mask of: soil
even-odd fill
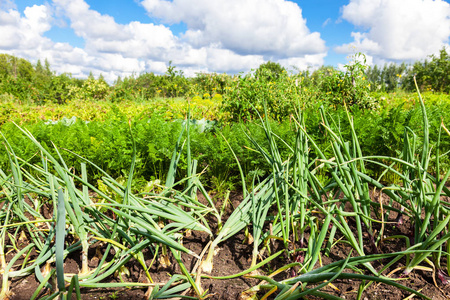
[[[236,274],[248,269],[251,263],[251,255],[253,246],[246,241],[244,232],[240,232],[219,245],[219,250],[214,257],[214,267],[211,276],[222,276]],[[415,270],[406,277],[402,277],[401,269],[388,276],[400,279],[400,283],[420,292],[432,299],[450,299],[450,284],[444,285],[432,272]],[[212,279],[202,279],[202,288],[208,291],[209,299],[250,299],[245,297],[244,291],[260,283],[257,279],[242,276],[237,278],[224,280]],[[147,299],[145,295],[146,289],[139,288],[103,289],[86,289],[81,289],[82,299]],[[361,299],[388,299],[392,300],[403,299],[411,295],[407,292],[384,284],[371,283],[364,291]],[[39,285],[34,275],[12,280],[10,284],[12,294],[9,299],[14,300],[30,299]],[[346,299],[356,299],[361,282],[350,280],[335,280],[332,284],[325,287],[321,291]],[[181,273],[178,265],[171,255],[168,255],[171,265],[165,265],[157,261],[149,271],[154,282],[166,283],[172,274]],[[190,235],[183,238],[183,245],[198,254],[202,252],[208,244],[209,240],[208,236],[201,232],[193,231]],[[333,248],[329,256],[321,255],[321,264],[325,265],[338,260],[345,259],[350,252],[350,246],[344,243],[338,243]],[[403,240],[386,240],[375,250],[367,246],[366,253],[372,253],[376,250],[380,253],[390,253],[407,249]],[[136,261],[131,260],[126,266],[130,273],[122,276],[123,280],[134,282],[145,282],[145,277],[142,268]],[[411,224],[406,217],[402,224],[386,224],[384,230],[384,236],[403,235],[408,235],[411,230]],[[81,265],[81,253],[74,252],[65,259],[64,267],[65,273],[79,273]],[[104,255],[105,247],[98,241],[92,245],[89,254],[90,260],[89,267],[94,268],[98,265],[99,253]],[[260,269],[258,273],[264,273],[275,270],[289,262],[282,255]],[[198,260],[192,256],[183,254],[182,259],[184,264],[191,272],[198,269]],[[242,194],[235,193],[230,196],[231,204],[224,215],[229,215],[242,199]],[[383,272],[386,277],[392,271],[403,266],[405,261],[402,259]],[[276,280],[281,280],[291,277],[296,270],[288,270],[277,275]],[[378,270],[390,260],[376,262],[372,265]],[[152,258],[151,253],[143,251],[147,266]],[[52,207],[44,207],[43,215],[51,216]],[[105,282],[120,282],[117,276],[111,276]],[[354,219],[348,218],[348,224],[356,231]],[[273,248],[273,253],[283,246],[274,241]],[[379,201],[380,194],[374,193],[372,197],[374,201]],[[394,221],[397,217],[395,212],[389,216],[389,221]],[[213,229],[217,222],[212,218],[208,220]],[[49,291],[45,290],[39,297],[43,297]],[[273,293],[268,299],[273,299],[277,293]],[[36,257],[37,253],[31,253],[30,258]],[[309,295],[306,299],[319,299]],[[219,199],[216,204],[220,208],[221,204]],[[379,225],[376,231],[382,230]],[[186,295],[194,296],[187,291]],[[12,258],[7,255],[7,261]],[[200,201],[205,201],[199,196]],[[265,294],[261,292],[260,297]]]

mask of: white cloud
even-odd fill
[[[0,40],[0,48],[8,50],[13,49],[19,46],[21,38],[19,34],[20,32],[18,28],[20,17],[19,13],[17,11],[1,12],[0,10],[0,32],[2,36]]]
[[[241,55],[234,53],[232,50],[210,47],[207,50],[207,64],[209,68],[209,66],[217,72],[232,72],[236,73],[242,71],[249,70],[257,67],[264,62],[263,56],[257,55]]]
[[[312,70],[316,69],[321,66],[324,65],[324,59],[326,55],[325,53],[321,53],[323,54],[306,55],[303,57],[293,57],[280,60],[278,62],[288,70],[292,70],[294,69],[305,70],[307,69]]]
[[[332,22],[332,19],[330,18],[328,18],[322,23],[322,27],[325,27]]]
[[[50,21],[52,20],[48,7],[43,5],[39,6],[35,5],[34,6],[25,8],[24,12],[25,18],[23,21],[26,28],[30,30],[30,35],[35,35],[37,34],[39,35],[51,29]]]
[[[391,60],[418,60],[423,59],[428,55],[438,52],[443,46],[448,45],[450,36],[450,4],[441,0],[351,0],[349,4],[342,8],[342,18],[347,21],[362,28],[363,32],[355,32],[351,34],[354,39],[354,43],[338,46],[335,50],[341,53],[349,53],[351,44],[359,51],[364,52],[374,57],[374,61]]]
[[[14,0],[0,0],[0,10],[4,10],[6,11],[12,9],[14,10],[17,9],[17,5],[14,2]]]
[[[325,43],[318,32],[311,33],[306,25],[306,21],[302,16],[302,11],[298,5],[290,1],[268,0],[218,0],[214,1],[206,0],[195,0],[191,1],[175,0],[171,2],[164,0],[143,0],[142,4],[147,10],[150,16],[158,18],[164,22],[173,23],[185,23],[188,28],[183,37],[187,42],[198,48],[216,45],[240,55],[268,55],[280,57],[300,56],[306,54],[316,54],[326,52]]]
[[[9,5],[10,8],[6,10],[0,10],[0,44],[0,52],[26,58],[35,63],[39,59],[48,59],[51,65],[52,69],[59,73],[69,72],[78,77],[85,77],[90,71],[86,68],[90,59],[84,50],[79,48],[75,48],[67,43],[56,43],[43,35],[50,29],[53,20],[52,9],[46,5],[34,5],[26,8],[23,12],[23,16],[17,11],[13,5]]]
[[[146,64],[149,70],[149,72],[153,72],[159,74],[157,73],[161,74],[164,73],[167,69],[167,65],[163,62],[157,62],[149,60]]]
[[[176,44],[176,40],[169,28],[161,25],[145,24],[138,22],[134,22],[124,25],[116,23],[113,17],[107,15],[103,15],[96,11],[90,9],[85,0],[53,0],[70,20],[70,26],[78,36],[82,37],[86,42],[86,47],[88,51],[97,52],[115,53],[117,52],[129,56],[140,57],[150,55],[159,49],[172,47]]]
[[[85,0],[54,0],[45,5],[27,7],[22,14],[17,9],[13,1],[7,0],[0,3],[0,51],[26,58],[36,63],[37,59],[48,59],[53,70],[59,73],[68,72],[77,77],[86,77],[91,71],[97,77],[101,72],[107,81],[112,82],[119,76],[127,76],[144,72],[164,73],[167,69],[169,61],[188,76],[192,76],[199,72],[222,72],[233,73],[250,70],[269,60],[278,62],[289,67],[293,65],[301,68],[321,65],[326,54],[325,43],[317,32],[310,32],[297,4],[283,0],[223,0],[211,1],[203,0],[177,1],[146,0],[141,2],[151,16],[161,19],[163,23],[157,24],[134,21],[127,24],[120,24],[112,17],[91,9]],[[84,40],[84,45],[81,49],[66,43],[55,42],[45,36],[52,26],[69,27],[76,35]],[[176,35],[170,30],[169,24],[184,22],[187,27],[186,32]]]
[[[50,29],[51,15],[50,15],[47,7],[42,5],[40,6],[35,5],[31,7],[27,7],[24,11],[24,17],[21,17],[19,11],[12,9],[5,11],[0,11],[0,36],[2,37],[0,40],[0,49],[10,50],[15,49],[19,50],[24,49],[30,49],[42,46],[45,42],[45,38],[42,37],[42,34]]]

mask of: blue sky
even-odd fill
[[[449,47],[450,29],[450,1],[438,0],[273,0],[47,0],[30,0],[26,1],[0,0],[0,37],[0,53],[7,53],[26,58],[34,62],[38,59],[48,59],[53,69],[58,73],[67,72],[77,77],[84,77],[92,71],[95,75],[103,74],[110,82],[119,76],[128,76],[145,72],[164,73],[170,61],[189,76],[199,72],[225,72],[229,73],[246,72],[269,60],[278,62],[290,69],[314,69],[322,65],[331,65],[339,67],[348,62],[349,56],[357,52],[366,53],[367,63],[372,64],[421,60],[445,47]]]

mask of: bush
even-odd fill
[[[7,76],[0,77],[0,93],[7,94],[11,95],[16,98],[18,102],[26,102],[31,103],[35,101],[38,97],[38,90],[33,86],[32,82],[25,78],[20,76],[16,77],[9,75],[5,75]]]
[[[188,93],[190,97],[197,96],[201,96],[207,94],[213,97],[217,94],[223,95],[227,92],[227,88],[230,86],[232,77],[226,74],[218,74],[214,73],[210,74],[203,73],[199,73],[191,80],[190,85],[190,89]]]
[[[364,54],[357,53],[354,57],[353,61],[345,66],[346,71],[340,71],[333,69],[327,69],[327,73],[320,73],[319,78],[319,87],[321,94],[321,98],[327,103],[336,108],[345,105],[351,108],[355,106],[359,108],[372,109],[378,107],[377,101],[370,94],[371,83],[366,79],[364,71],[368,67],[365,65],[366,61]]]
[[[86,100],[90,99],[101,100],[105,99],[109,91],[109,87],[103,78],[96,79],[92,76],[89,76],[89,78],[83,82],[82,86],[80,87],[76,85],[71,85],[69,88],[69,92],[68,94],[70,98],[80,100]]]
[[[246,75],[240,75],[234,78],[231,85],[223,96],[223,100],[221,109],[226,115],[229,120],[236,121],[240,120],[247,121],[253,120],[258,118],[258,114],[265,114],[264,106],[266,106],[267,113],[275,120],[280,121],[290,117],[288,116],[294,113],[297,106],[300,102],[302,98],[300,85],[298,76],[289,76],[287,72],[283,71],[276,79],[270,70],[260,69],[258,75],[250,73]]]

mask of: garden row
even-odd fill
[[[399,291],[394,294],[403,298],[415,295],[429,300],[434,296],[444,300],[445,292],[428,284],[417,286],[412,283],[411,274],[426,271],[440,287],[446,283],[450,267],[449,251],[450,191],[445,185],[450,175],[448,164],[443,164],[450,134],[441,123],[434,110],[421,103],[407,112],[395,107],[374,120],[384,120],[391,128],[375,122],[361,129],[374,112],[336,110],[329,114],[323,106],[317,111],[302,111],[284,123],[270,121],[267,114],[257,122],[219,127],[209,123],[191,120],[166,122],[163,118],[154,117],[131,121],[131,133],[126,117],[117,113],[103,123],[66,120],[51,124],[24,125],[36,134],[7,123],[3,128],[8,165],[0,170],[1,198],[0,223],[1,299],[14,299],[14,293],[24,292],[17,280],[37,281],[29,299],[80,298],[91,289],[132,288],[143,289],[141,296],[147,299],[185,298],[190,299],[220,298],[231,289],[213,289],[218,280],[227,284],[237,278],[245,278],[246,288],[235,289],[242,299],[269,299],[299,299],[309,295],[326,299],[362,298],[377,293],[383,298],[394,293],[376,288],[380,284]],[[217,163],[223,163],[220,175],[225,169],[241,178],[243,198],[228,205],[226,196],[219,207],[205,188],[202,164]],[[162,169],[164,179],[142,194],[133,192],[133,178],[150,175],[141,170],[158,163],[158,157],[163,161],[167,157],[168,166]],[[386,185],[367,168],[374,163],[382,173],[390,172],[396,175],[399,183]],[[108,159],[94,158],[96,164],[61,149],[70,148],[89,158],[91,146],[97,145],[93,153],[106,155]],[[377,141],[370,140],[363,133],[383,129],[394,136]],[[124,179],[115,179],[113,163],[117,160],[128,160],[126,171],[119,167]],[[242,246],[249,250],[227,258],[216,256],[227,247],[237,253]],[[92,168],[101,175],[101,185],[92,185],[88,171]],[[376,156],[378,149],[392,145],[393,154]],[[341,286],[343,281],[355,283],[349,293]],[[227,265],[242,263],[238,271],[228,272]],[[69,262],[75,257],[79,258],[69,270]],[[59,150],[48,143],[51,139],[59,146]],[[266,173],[259,176],[253,166]],[[402,141],[395,140],[397,133],[402,135]],[[226,162],[224,153],[232,153]],[[403,124],[415,129],[400,128]],[[88,144],[87,148],[76,148]]]
[[[178,133],[185,122],[184,117],[189,106],[187,101],[177,100],[163,102],[120,105],[100,103],[90,103],[78,108],[69,104],[37,109],[35,107],[25,112],[18,110],[10,113],[9,118],[19,123],[32,134],[55,156],[53,144],[83,156],[99,165],[102,169],[115,178],[124,178],[130,165],[133,152],[131,135],[134,136],[136,147],[136,161],[135,184],[141,186],[156,179],[163,180],[168,171],[172,152],[178,137]],[[235,153],[250,181],[254,173],[266,174],[271,170],[263,158],[257,155],[247,137],[247,133],[264,146],[265,135],[261,126],[254,122],[231,122],[211,120],[213,116],[218,114],[220,104],[210,100],[194,99],[191,103],[192,126],[191,139],[192,156],[199,161],[202,167],[207,167],[205,176],[210,187],[216,189],[239,184],[237,163],[231,150]],[[401,153],[406,127],[417,133],[414,137],[416,146],[420,147],[423,140],[421,115],[419,103],[411,93],[402,97],[384,100],[389,102],[384,109],[368,110],[353,108],[352,115],[356,132],[360,138],[362,151],[366,155],[396,156]],[[450,116],[444,112],[449,111],[450,102],[444,94],[440,96],[429,94],[424,97],[430,125],[430,143],[433,148],[437,142],[441,123],[449,125]],[[19,156],[36,162],[41,159],[36,155],[36,150],[23,135],[18,134],[16,125],[7,121],[1,127],[1,132]],[[327,135],[317,108],[313,107],[303,109],[305,125],[309,133],[326,153],[331,154],[331,149],[326,147],[331,137]],[[338,107],[327,112],[336,122],[331,127],[347,139],[352,135],[344,107]],[[291,117],[280,121],[272,121],[275,134],[284,140],[291,141],[295,140],[294,123]],[[446,166],[450,163],[447,152],[450,148],[449,138],[442,138],[440,145],[441,164]],[[61,154],[69,166],[79,169],[78,158],[69,152],[63,150]],[[0,167],[5,168],[9,165],[7,153],[2,151],[0,155]],[[369,164],[367,168],[372,176],[379,176],[380,172],[378,166]],[[186,174],[185,158],[182,154],[179,167],[181,177]],[[88,170],[91,179],[98,179],[102,176],[94,167]],[[390,173],[384,177],[384,181],[394,181],[398,179]],[[281,157],[287,157],[288,147],[281,147]],[[330,175],[324,170],[320,175],[325,179]],[[311,149],[314,158],[318,155]],[[432,162],[437,159],[433,155]]]

